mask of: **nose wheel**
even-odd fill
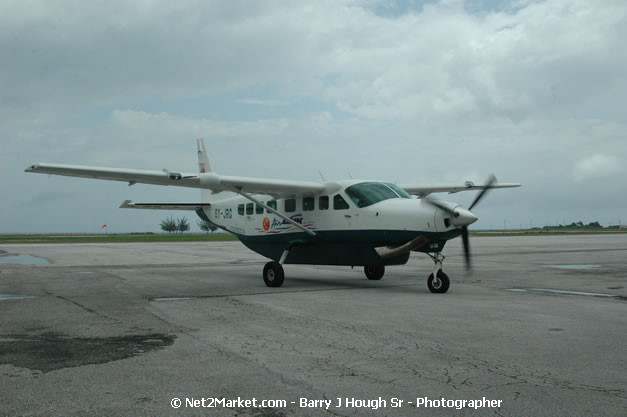
[[[450,286],[450,282],[449,278],[442,270],[442,264],[445,257],[439,252],[432,254],[428,254],[434,262],[434,267],[433,271],[428,278],[427,283],[429,290],[433,293],[446,293]]]
[[[427,283],[429,290],[433,293],[446,293],[450,285],[450,282],[448,277],[443,271],[439,270],[436,277],[433,273],[429,275]]]

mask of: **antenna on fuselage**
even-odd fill
[[[318,170],[318,172],[323,182],[327,182],[326,179],[320,170]]]

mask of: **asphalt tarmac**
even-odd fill
[[[286,281],[282,288],[267,288],[260,277],[265,260],[236,242],[205,243],[0,245],[0,416],[293,416],[415,416],[624,416],[627,406],[627,235],[542,237],[472,237],[474,274],[464,273],[459,238],[446,246],[444,268],[452,282],[448,294],[430,294],[425,283],[433,265],[425,254],[413,254],[408,265],[388,268],[382,281],[367,281],[361,268],[285,265]],[[11,259],[43,260],[50,264],[10,264]]]

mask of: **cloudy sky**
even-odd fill
[[[627,47],[627,3],[623,0],[490,1],[486,0],[379,1],[375,0],[281,1],[109,1],[105,2],[0,0],[0,232],[99,232],[101,224],[108,224],[110,232],[159,231],[159,220],[172,213],[117,209],[121,201],[198,201],[196,190],[27,174],[22,170],[31,163],[42,162],[196,171],[195,137],[205,136],[213,169],[223,174],[317,181],[320,170],[327,179],[364,178],[416,184],[480,182],[494,172],[501,182],[521,182],[524,188],[494,191],[474,210],[480,219],[475,228],[600,221],[604,225],[627,222]],[[464,193],[444,197],[467,205],[475,195]]]

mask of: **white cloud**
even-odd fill
[[[621,175],[619,182],[623,182],[623,178],[621,174],[625,174],[626,170],[625,165],[621,159],[615,156],[600,154],[595,154],[582,159],[575,164],[574,171],[574,178],[578,181],[598,179],[608,177],[614,177]]]
[[[266,100],[251,98],[242,98],[244,99],[235,100],[239,103],[244,104],[256,105],[269,106],[280,106],[288,104],[286,103],[281,101],[275,100]]]

